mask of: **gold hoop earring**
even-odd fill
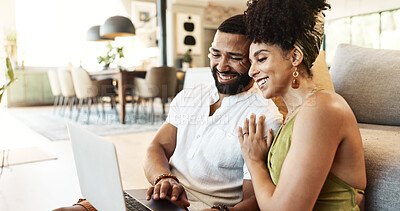
[[[294,77],[292,81],[291,86],[293,89],[298,89],[300,84],[298,80],[297,79],[297,78],[299,74],[297,70],[297,67],[295,67],[295,69],[292,75],[294,76],[292,77]]]

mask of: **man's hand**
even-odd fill
[[[74,206],[64,207],[59,208],[52,210],[55,211],[87,211],[87,209],[82,206],[78,205],[72,205]]]
[[[185,209],[190,206],[186,193],[182,185],[178,183],[175,179],[171,178],[164,178],[159,181],[156,185],[149,188],[147,192],[147,200],[151,200],[152,195],[154,200],[164,199],[168,199],[182,208]]]

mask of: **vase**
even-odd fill
[[[186,70],[190,68],[190,63],[188,62],[183,62],[182,65],[182,70],[186,71]]]

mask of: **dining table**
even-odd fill
[[[133,82],[133,77],[145,78],[147,70],[135,70],[131,71],[125,70],[112,69],[110,70],[92,71],[88,73],[90,74],[91,78],[96,80],[111,79],[116,80],[118,85],[118,99],[120,110],[120,120],[121,124],[125,124],[126,122],[125,123],[126,108],[125,110],[126,103],[127,87],[127,82],[129,81]]]

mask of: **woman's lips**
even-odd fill
[[[260,89],[264,88],[267,83],[268,83],[269,79],[269,77],[264,77],[266,78],[257,79],[256,82]]]

